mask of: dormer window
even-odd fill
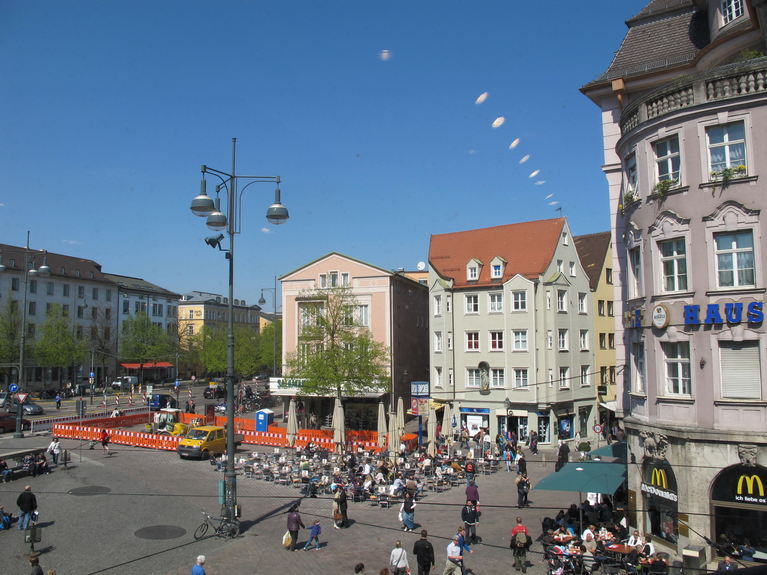
[[[565,246],[569,245],[569,237],[567,232],[562,232],[562,242]]]
[[[723,26],[742,16],[744,12],[743,3],[744,5],[744,0],[722,0],[721,5],[721,11],[723,22]]]
[[[468,280],[476,280],[478,279],[479,271],[478,267],[474,265],[468,267],[468,272],[467,276]]]
[[[491,279],[502,279],[506,262],[507,261],[502,258],[496,255],[490,263],[491,269]]]

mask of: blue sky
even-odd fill
[[[238,172],[281,176],[283,201],[292,214],[289,223],[274,228],[263,217],[274,193],[272,184],[255,184],[244,194],[241,233],[236,242],[236,296],[254,302],[275,277],[333,250],[384,267],[413,269],[428,256],[429,235],[552,217],[560,205],[576,235],[609,229],[607,190],[602,171],[600,112],[577,88],[605,71],[626,32],[624,21],[642,9],[645,0],[533,1],[304,1],[90,0],[70,1],[0,0],[0,172],[0,242],[21,245],[29,228],[32,247],[97,260],[106,272],[137,276],[180,293],[194,289],[226,293],[226,259],[202,242],[211,231],[187,209],[199,186],[201,164],[228,171],[231,164],[231,137],[238,137]],[[491,127],[498,116],[506,119],[498,128]]]

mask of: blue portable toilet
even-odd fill
[[[274,422],[274,412],[269,409],[263,409],[256,412],[256,431],[264,432],[268,431],[268,426]]]

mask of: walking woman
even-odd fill
[[[403,530],[411,533],[414,529],[414,509],[416,505],[413,498],[413,494],[409,491],[405,491],[405,498],[401,506],[400,511],[402,518],[403,526],[404,524]]]
[[[405,575],[409,570],[409,565],[406,550],[402,548],[401,541],[396,541],[395,546],[390,555],[390,568],[392,575]]]
[[[287,529],[290,534],[291,540],[288,550],[290,551],[294,551],[297,540],[298,532],[300,528],[305,528],[298,510],[299,505],[295,504],[290,509],[287,518]]]

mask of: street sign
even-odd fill
[[[457,423],[455,415],[452,415],[451,420],[451,427],[453,428],[457,427]]]
[[[19,404],[23,404],[29,395],[28,393],[17,393],[15,397],[16,397],[16,399]]]
[[[593,431],[598,434],[602,433],[603,429],[602,425],[598,424],[595,424],[593,427]]]
[[[9,392],[14,393],[16,393],[17,392],[19,388],[17,384],[14,383],[14,384],[9,385]]]
[[[95,373],[91,371],[89,374],[89,378],[95,378]]]

